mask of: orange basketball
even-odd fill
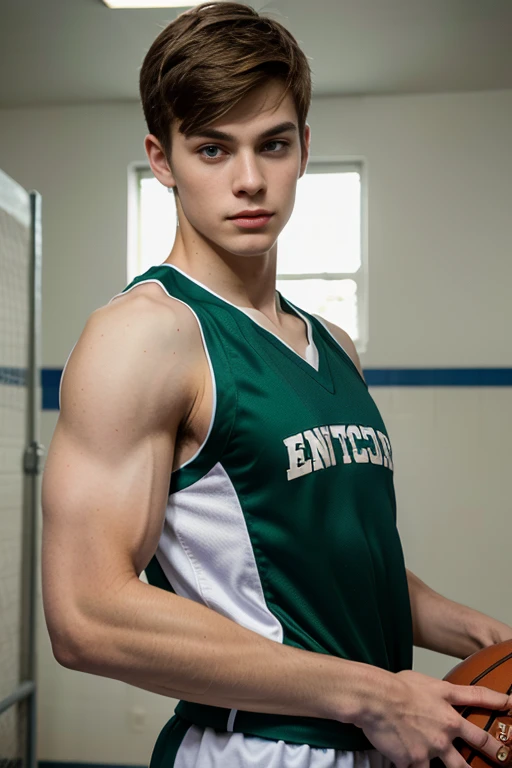
[[[454,667],[443,679],[457,685],[477,685],[508,694],[512,694],[512,639],[483,649],[473,654]],[[488,732],[505,746],[512,747],[512,710],[500,712],[469,707],[458,707],[457,709],[464,718]],[[497,755],[497,763],[481,753],[474,750],[461,740],[455,740],[454,745],[472,768],[494,768],[500,764],[507,766],[512,762],[512,750],[508,758],[505,750]]]

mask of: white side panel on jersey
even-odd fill
[[[203,478],[186,488],[170,495],[166,512],[164,526],[156,554],[157,559],[176,593],[200,603],[269,639],[279,642],[283,642],[283,627],[266,605],[257,565],[243,513],[235,490],[224,468],[218,462]]]
[[[231,619],[237,623],[269,639],[283,643],[283,627],[267,607],[255,558],[245,520],[235,489],[221,464],[217,463],[207,474],[194,484],[170,495],[166,512],[163,530],[156,554],[157,559],[176,594],[202,604]],[[232,730],[237,710],[231,710],[227,726],[228,731]]]

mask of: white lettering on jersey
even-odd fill
[[[330,431],[333,437],[338,438],[342,448],[343,456],[343,461],[347,464],[352,462],[347,446],[346,441],[346,429],[345,425],[334,425],[330,427]]]
[[[325,439],[318,428],[314,428],[313,430],[306,430],[304,433],[304,437],[308,442],[310,447],[313,464],[313,470],[315,471],[326,468],[331,466],[331,461],[330,454],[327,443]]]
[[[354,458],[357,463],[369,463],[369,459],[368,452],[366,448],[360,450],[355,443],[355,437],[362,440],[361,430],[355,425],[351,425],[347,427],[347,436],[351,444],[353,450],[353,454]]]
[[[372,464],[386,467],[393,471],[393,465],[391,445],[388,437],[382,432],[371,427],[360,426],[353,425],[335,425],[314,427],[282,440],[288,451],[289,467],[286,474],[289,481],[307,474],[335,466],[337,462],[336,455],[340,453],[340,447],[344,465],[354,462],[358,464]],[[339,443],[333,443],[332,438],[337,438]],[[367,441],[367,446],[360,445],[362,441]],[[339,444],[336,452],[333,448]]]
[[[283,440],[288,452],[290,468],[286,471],[288,480],[292,480],[308,473],[312,472],[312,463],[311,459],[306,460],[304,453],[305,445],[302,433],[299,433]]]
[[[377,434],[382,444],[384,455],[384,466],[388,466],[392,471],[394,467],[393,465],[391,445],[387,436],[381,432],[377,430]]]
[[[331,461],[331,465],[336,465],[336,459],[333,446],[332,444],[330,431],[328,426],[324,426],[319,428],[328,446]]]
[[[361,433],[362,437],[368,439],[369,437],[372,441],[375,449],[375,454],[369,447],[368,450],[369,456],[371,462],[378,465],[382,465],[383,461],[382,452],[374,429],[370,427],[361,427]]]

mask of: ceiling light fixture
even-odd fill
[[[134,9],[167,8],[187,8],[197,6],[205,0],[103,0],[104,4],[111,9]],[[221,0],[208,0],[211,2],[218,2]]]

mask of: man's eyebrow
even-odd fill
[[[213,139],[225,141],[236,142],[236,137],[230,134],[211,128],[206,128],[206,129],[187,134],[186,138],[190,139],[191,138],[197,137]],[[258,136],[258,140],[262,140],[271,136],[288,131],[292,131],[297,132],[297,128],[296,124],[290,121],[285,121],[265,131]]]

